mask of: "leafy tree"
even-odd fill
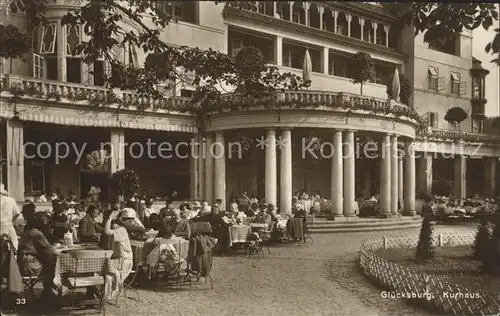
[[[368,54],[363,52],[359,52],[352,58],[354,59],[353,68],[353,83],[355,84],[359,83],[361,87],[360,88],[360,94],[363,94],[363,86],[365,82],[371,81],[375,79],[375,69],[372,57]]]
[[[499,13],[496,7],[496,3],[478,2],[459,3],[439,2],[409,2],[400,4],[390,3],[381,3],[382,5],[400,16],[402,23],[415,26],[415,35],[423,33],[425,42],[431,42],[437,40],[451,40],[456,34],[465,30],[473,30],[481,26],[487,30],[493,25],[494,21],[498,21]],[[491,61],[500,65],[500,28],[495,29],[496,34],[492,40],[485,48],[486,52],[498,55]]]
[[[488,220],[485,218],[481,218],[481,223],[477,231],[474,246],[474,258],[481,262],[485,263],[489,254],[489,250],[491,235],[488,226]]]
[[[424,216],[420,233],[417,247],[416,252],[416,259],[419,261],[425,261],[434,258],[435,254],[435,249],[432,238],[433,230],[430,216]]]
[[[400,92],[399,96],[402,103],[408,105],[409,105],[410,98],[412,93],[413,93],[413,84],[411,80],[406,77],[402,74],[399,74],[400,84]],[[392,89],[392,84],[394,76],[395,75],[391,75],[388,79],[387,86],[386,84],[387,90],[387,94],[389,98],[393,98]]]
[[[115,198],[122,196],[126,200],[130,199],[139,190],[140,186],[140,181],[138,176],[134,170],[122,169],[117,171],[110,176],[109,183],[110,189],[112,193],[116,195]]]
[[[466,111],[463,108],[459,107],[451,107],[446,113],[444,118],[448,123],[453,124],[459,124],[463,121],[467,119],[468,115]]]
[[[6,58],[10,60],[10,73],[12,70],[12,63],[13,59],[21,59],[29,52],[30,48],[30,40],[29,36],[25,33],[21,32],[19,29],[12,25],[0,25],[0,58]]]

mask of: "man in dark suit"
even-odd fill
[[[95,221],[98,211],[94,205],[88,205],[86,216],[81,219],[79,223],[79,227],[80,237],[81,242],[95,242],[99,241],[98,233],[102,234],[104,230],[102,226],[101,226]]]

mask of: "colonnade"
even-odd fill
[[[380,196],[379,203],[381,216],[388,217],[397,215],[400,208],[400,202],[404,201],[404,210],[407,215],[415,215],[415,155],[412,141],[405,143],[405,154],[398,158],[398,135],[383,134],[381,144]],[[276,204],[283,213],[290,213],[292,208],[292,131],[288,129],[266,129],[265,164],[265,196],[266,202]],[[332,141],[334,152],[331,158],[331,188],[330,192],[331,204],[331,212],[333,217],[348,217],[355,216],[355,166],[356,162],[355,151],[355,130],[332,130]],[[204,190],[198,194],[196,198],[202,198],[211,203],[216,199],[224,199],[224,208],[226,201],[226,155],[219,152],[224,146],[214,146],[217,150],[215,156],[207,155],[199,165],[203,165],[203,168],[198,168],[198,179],[203,173],[204,181]],[[224,134],[221,130],[212,134],[205,135],[207,147],[211,147],[214,141],[220,144],[225,144]],[[278,177],[278,160],[279,162],[279,180]]]

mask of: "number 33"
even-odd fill
[[[18,305],[22,305],[26,304],[26,299],[24,298],[17,298],[16,300],[16,304]]]

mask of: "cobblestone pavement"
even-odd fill
[[[271,248],[271,255],[263,259],[248,259],[241,255],[214,258],[214,267],[212,271],[215,289],[211,290],[209,283],[194,284],[192,289],[161,291],[140,290],[141,303],[131,300],[120,302],[119,307],[108,307],[106,315],[179,315],[237,315],[241,316],[248,315],[363,315],[371,316],[412,315],[429,315],[424,311],[413,307],[400,300],[381,299],[380,294],[381,290],[370,284],[356,267],[357,252],[362,241],[370,236],[388,234],[392,232],[373,232],[369,233],[327,234],[314,235],[314,244],[298,245],[287,245]],[[436,231],[473,229],[473,227],[441,227]],[[411,229],[406,232],[418,232],[418,229]]]

